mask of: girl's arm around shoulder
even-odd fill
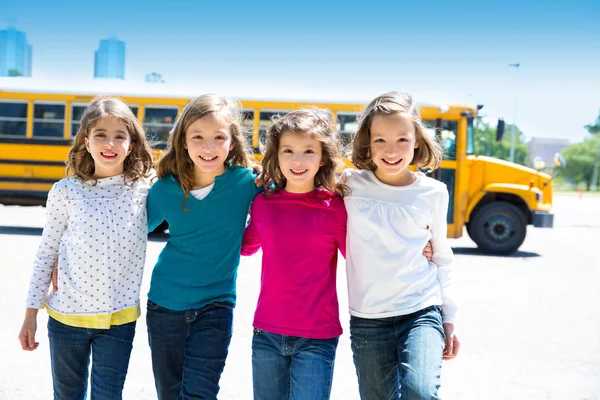
[[[166,218],[164,211],[166,201],[179,201],[177,197],[170,196],[171,177],[165,177],[160,179],[155,180],[150,188],[147,200],[148,231],[151,232],[155,230]]]
[[[251,168],[238,166],[231,166],[236,169],[233,171],[235,171],[243,176],[243,178],[248,184],[252,197],[265,191],[264,183],[260,178],[261,170],[259,166],[255,166],[255,168]]]
[[[260,198],[263,195],[257,195],[251,207],[250,214],[250,219],[249,223],[245,229],[241,249],[241,256],[250,256],[256,253],[261,247],[261,241],[258,229],[255,222],[258,217],[256,209],[256,203],[261,201]]]
[[[346,255],[346,246],[347,224],[347,213],[346,208],[344,202],[342,198],[338,196],[334,196],[332,204],[334,208],[335,212],[335,235],[337,244],[340,251],[345,259]]]
[[[27,299],[27,307],[37,309],[42,308],[50,285],[52,269],[54,264],[57,259],[62,236],[68,225],[68,205],[67,200],[68,186],[75,183],[72,177],[56,182],[49,192],[46,207],[46,220],[41,239],[36,255],[31,276],[30,281]]]
[[[431,229],[432,235],[431,242],[433,250],[432,262],[437,265],[437,274],[442,293],[443,323],[454,323],[456,318],[457,308],[453,268],[453,253],[449,242],[447,238],[447,218],[449,199],[448,190],[444,184],[437,193],[438,193],[433,212]]]

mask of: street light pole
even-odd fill
[[[517,82],[517,73],[520,63],[515,63],[507,65],[510,67],[515,67],[514,86],[513,121],[512,125],[511,134],[510,159],[510,162],[514,162],[515,144],[516,117],[517,103],[517,91],[518,87]]]
[[[598,171],[600,160],[600,139],[598,142],[595,160],[593,175],[591,183],[591,190],[598,190]]]

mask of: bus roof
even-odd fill
[[[163,83],[134,83],[120,79],[100,78],[70,82],[66,82],[55,80],[40,80],[35,78],[21,77],[0,77],[0,92],[11,92],[74,95],[86,96],[107,95],[137,97],[156,97],[184,99],[192,98],[203,93],[214,93],[240,100],[295,102],[309,103],[352,104],[366,104],[369,99],[358,99],[347,93],[339,90],[288,84],[284,87],[266,82],[261,83],[252,81],[252,83],[236,81],[225,82],[207,81],[187,85]],[[458,95],[453,99],[445,92],[442,97],[438,94],[426,94],[412,93],[419,106],[434,107],[442,109],[450,107],[473,110],[477,108],[460,101],[463,96]],[[421,101],[437,96],[438,101]]]

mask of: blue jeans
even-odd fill
[[[219,381],[224,368],[232,335],[233,315],[233,305],[229,303],[213,303],[198,309],[176,311],[164,308],[149,300],[147,304],[147,325],[155,384],[159,400],[194,399],[216,399],[219,389]]]
[[[117,400],[122,398],[122,392],[130,358],[135,331],[136,322],[113,326],[109,329],[95,329],[74,327],[63,324],[50,317],[48,321],[48,330],[54,393],[54,400],[85,400],[87,393],[89,360],[92,355],[91,388],[91,400]]]
[[[331,390],[333,376],[335,355],[338,342],[338,338],[326,339],[310,339],[276,334],[254,329],[252,352],[253,391],[255,400],[314,400],[329,399]]]
[[[400,398],[404,400],[422,400],[439,399],[438,395],[444,342],[444,335],[440,306],[431,306],[412,314],[388,318],[370,319],[351,317],[350,324],[351,345],[358,379],[361,400],[395,400]]]

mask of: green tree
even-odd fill
[[[590,134],[594,135],[598,135],[600,132],[600,111],[599,114],[594,124],[586,125],[585,124],[585,129],[587,129]]]
[[[480,118],[479,117],[476,124],[475,147],[475,154],[489,156],[508,161],[510,158],[511,134],[512,125],[506,125],[505,129],[505,133],[502,141],[496,143],[496,127],[491,125]],[[516,125],[515,130],[516,139],[515,142],[515,156],[514,160],[516,164],[526,165],[528,160],[528,147],[524,142],[524,135],[520,129]]]
[[[555,167],[554,174],[562,176],[578,185],[581,181],[585,183],[587,190],[590,190],[591,186],[597,186],[599,182],[593,183],[592,179],[594,171],[596,157],[596,153],[600,147],[600,134],[587,138],[582,142],[570,145],[561,152],[566,162],[565,168]]]
[[[8,76],[11,77],[16,77],[23,76],[23,75],[19,70],[15,69],[9,69],[8,72]]]

